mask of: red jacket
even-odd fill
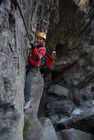
[[[40,67],[41,63],[41,58],[44,57],[44,56],[46,52],[46,50],[45,46],[39,45],[38,45],[33,49],[32,50],[32,51],[29,55],[28,60],[29,64],[30,64],[36,67]]]

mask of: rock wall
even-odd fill
[[[56,48],[57,54],[57,56],[53,72],[52,73],[52,80],[45,90],[44,96],[42,102],[45,98],[46,102],[45,103],[46,114],[52,121],[55,125],[59,120],[65,121],[64,120],[73,116],[76,115],[76,117],[80,115],[87,114],[90,112],[93,113],[94,103],[94,70],[94,37],[94,1],[88,0],[69,0],[71,1],[65,0],[66,1],[59,0],[57,4],[57,10],[51,13],[49,29],[48,30],[48,36],[47,40],[48,46],[52,49]]]
[[[23,106],[24,102],[23,98],[24,90],[25,70],[26,60],[28,52],[29,44],[29,43],[22,19],[16,4],[14,1],[14,5],[10,0],[1,0],[0,3],[0,140],[6,140],[4,139],[11,140],[22,140],[23,138],[23,127],[24,123],[23,121],[24,117],[23,110]],[[52,11],[54,3],[54,1],[48,1],[50,0],[45,1],[39,0],[40,1],[35,0],[29,1],[31,0],[18,0],[18,2],[22,10],[29,33],[32,41],[35,39],[35,35],[34,35],[36,31],[41,30],[47,32],[48,27],[49,23],[50,12]]]
[[[23,139],[22,129],[23,127],[23,98],[24,78],[24,69],[25,61],[24,56],[22,59],[21,50],[21,45],[20,40],[23,44],[23,40],[21,40],[20,33],[21,34],[23,39],[24,29],[20,29],[18,32],[18,24],[21,26],[22,24],[22,22],[18,21],[18,23],[17,22],[14,17],[13,12],[11,8],[11,2],[7,0],[4,0],[0,5],[0,125],[0,139],[2,140],[9,139],[7,140],[12,140]],[[14,15],[18,18],[17,14]]]
[[[59,109],[60,111],[60,101],[62,105],[66,101],[62,102],[68,97],[69,100],[72,101],[73,105],[71,109],[75,108],[77,106],[81,107],[82,106],[86,106],[86,104],[83,104],[90,100],[91,104],[94,97],[93,84],[94,86],[94,64],[93,66],[94,60],[94,55],[93,57],[94,49],[94,1],[90,1],[86,0],[80,1],[75,0],[67,1],[62,1],[60,0],[58,6],[57,19],[55,15],[57,13],[52,13],[51,15],[50,22],[47,41],[50,47],[52,48],[56,47],[57,54],[57,58],[56,60],[54,69],[52,73],[52,80],[53,80],[52,84],[56,84],[54,86],[52,85],[52,91],[48,89],[48,95],[51,96],[50,100],[53,100],[53,104],[59,104],[59,106],[56,105],[55,111]],[[66,91],[68,91],[67,97],[63,97],[64,96]],[[55,86],[57,85],[61,86],[60,88],[57,88],[57,91],[55,90],[57,86]],[[52,20],[54,19],[52,18],[56,19],[56,22]],[[55,96],[58,100],[59,101],[56,100],[55,102]],[[62,96],[62,99],[61,101],[61,98],[58,96]],[[61,104],[61,113],[62,111],[62,106]],[[61,88],[62,88],[62,92],[61,93]],[[53,105],[51,105],[52,107],[53,109]],[[47,101],[50,102],[52,101]]]

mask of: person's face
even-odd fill
[[[40,45],[45,43],[44,39],[40,37],[37,37],[37,44]]]

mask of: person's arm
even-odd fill
[[[45,47],[41,47],[38,52],[38,57],[39,55],[40,59],[45,56],[46,52],[46,48]]]
[[[34,49],[35,47],[36,46],[32,43],[30,43],[31,48]]]
[[[53,66],[53,64],[56,58],[56,52],[54,50],[51,55],[52,56],[49,56],[46,64],[49,69],[51,69]]]
[[[40,49],[39,47],[39,50],[36,48],[33,49],[33,53],[35,56],[36,60],[40,60],[45,54],[46,52],[46,48],[45,47],[41,47]]]
[[[30,43],[31,48],[30,46],[29,51],[29,53],[27,59],[27,61],[30,57],[32,53],[32,49],[36,48],[34,47],[36,46],[32,43]]]

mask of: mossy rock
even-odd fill
[[[26,138],[29,133],[31,128],[31,124],[29,119],[26,117],[24,118],[24,122],[23,135],[23,139],[26,140]]]

